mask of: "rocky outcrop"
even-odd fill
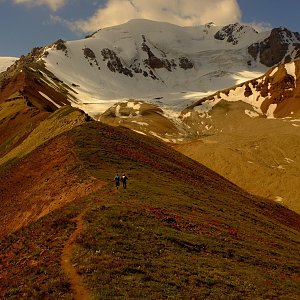
[[[194,65],[191,60],[185,57],[180,57],[179,60],[179,64],[180,68],[184,69],[185,70],[191,69],[195,66]]]
[[[56,50],[60,50],[65,52],[66,50],[67,52],[67,46],[65,45],[65,41],[61,39],[57,40],[53,45],[55,46]]]
[[[85,58],[90,59],[95,59],[96,57],[95,53],[89,48],[84,48],[83,50]]]
[[[125,75],[131,77],[133,77],[133,74],[131,70],[123,66],[123,65],[120,58],[119,58],[113,50],[106,48],[104,49],[102,49],[101,53],[103,57],[103,61],[107,61],[107,66],[111,72],[117,72]]]
[[[253,29],[254,28],[248,26],[244,26],[238,23],[234,23],[236,24],[231,24],[224,27],[220,30],[214,35],[214,38],[218,40],[225,40],[229,43],[235,45],[237,45],[239,41],[240,36],[243,35],[243,32],[249,31],[253,33],[258,34],[258,32]]]
[[[97,66],[100,71],[100,69],[99,64],[96,58],[96,56],[94,52],[89,48],[85,47],[83,50],[83,52],[85,57],[89,62],[92,67],[93,65],[93,63]]]
[[[159,57],[153,53],[153,52],[148,44],[145,36],[143,36],[142,50],[147,53],[148,58],[143,61],[145,66],[149,67],[149,68],[154,70],[156,69],[160,69],[164,68],[170,72],[171,72],[179,66],[181,68],[185,70],[186,70],[190,69],[194,67],[194,65],[190,59],[186,57],[180,57],[176,59],[172,58],[167,59],[165,53],[154,46],[156,49],[161,55],[161,57]],[[154,74],[150,72],[150,76],[154,79],[158,79],[157,78]]]
[[[290,45],[293,45],[295,50],[294,56],[296,58],[300,56],[300,37],[299,33],[292,32],[287,29],[283,28],[276,28],[271,31],[270,36],[261,42],[252,44],[248,48],[249,53],[256,61],[258,58],[261,63],[268,67],[271,67],[282,62],[289,63],[292,59],[291,55],[288,52]]]
[[[165,58],[159,58],[153,53],[148,45],[144,42],[142,45],[142,50],[147,53],[148,57],[145,61],[144,59],[144,64],[148,66],[152,69],[159,69],[164,68],[170,72],[177,66],[174,60],[169,60]]]

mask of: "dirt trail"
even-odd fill
[[[89,291],[85,288],[84,283],[81,276],[77,272],[74,266],[71,261],[74,246],[76,239],[84,227],[84,222],[83,217],[86,211],[84,211],[73,220],[76,222],[76,229],[71,235],[67,241],[64,247],[61,258],[62,267],[69,279],[74,297],[75,300],[86,300],[90,299]]]
[[[83,279],[77,272],[75,267],[71,260],[73,253],[76,240],[79,235],[84,229],[84,217],[85,215],[91,207],[89,204],[77,217],[72,220],[76,223],[76,228],[69,238],[66,242],[62,252],[61,259],[61,264],[64,271],[68,278],[71,285],[71,289],[73,293],[74,300],[86,300],[91,299],[90,292],[85,286]],[[105,192],[101,195],[104,197],[110,194],[115,194],[117,191],[111,191],[109,192]],[[103,200],[97,200],[92,203],[98,203]],[[103,183],[100,184],[102,188],[106,185]]]

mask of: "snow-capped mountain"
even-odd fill
[[[143,20],[132,20],[125,24],[102,29],[82,40],[65,42],[61,40],[43,48],[35,48],[29,55],[24,56],[0,76],[2,87],[0,98],[13,99],[17,97],[26,97],[35,103],[43,103],[42,107],[48,111],[54,110],[61,106],[70,104],[83,110],[95,118],[110,119],[110,123],[122,122],[133,117],[136,122],[142,125],[143,119],[135,120],[146,114],[134,111],[132,101],[137,101],[153,105],[156,112],[169,119],[177,126],[179,121],[187,119],[190,112],[185,108],[193,108],[200,103],[210,103],[205,106],[201,105],[200,111],[214,106],[220,99],[229,100],[241,100],[254,106],[256,113],[270,115],[275,106],[276,102],[266,100],[266,86],[270,92],[277,86],[276,94],[281,93],[282,97],[287,97],[286,89],[281,90],[276,80],[263,80],[264,73],[270,74],[269,67],[281,63],[288,63],[300,57],[300,37],[298,33],[293,33],[284,28],[278,28],[268,32],[257,33],[253,28],[236,23],[223,27],[210,23],[195,27],[182,27],[166,23]],[[221,90],[229,90],[234,85],[233,92],[226,92],[221,95],[213,94]],[[262,78],[248,84],[242,88],[242,84],[256,78]],[[277,114],[278,108],[275,112],[275,117],[287,116],[287,112],[283,114]],[[262,89],[259,100],[253,99]],[[117,104],[129,100],[128,105]],[[241,90],[247,96],[241,97]],[[181,120],[177,118],[181,115]]]
[[[103,113],[103,103],[113,100],[117,101],[130,98],[157,102],[157,97],[165,105],[180,110],[202,95],[206,95],[223,88],[237,84],[261,75],[267,70],[265,66],[255,61],[248,51],[248,47],[254,43],[265,39],[270,33],[257,33],[253,28],[236,24],[230,25],[222,28],[211,23],[201,26],[184,28],[172,24],[142,20],[133,20],[125,24],[100,30],[83,40],[68,42],[60,41],[45,49],[41,58],[45,63],[46,68],[67,84],[73,86],[78,98],[90,112]],[[111,106],[109,102],[107,108]]]

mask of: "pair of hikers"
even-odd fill
[[[127,185],[127,179],[128,179],[126,175],[124,173],[121,177],[121,179],[118,174],[117,174],[114,179],[116,186],[117,190],[118,189],[120,185],[120,181],[121,181],[124,189],[126,189]]]

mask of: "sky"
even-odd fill
[[[124,23],[131,19],[141,18],[168,22],[182,26],[195,26],[204,24],[212,21],[217,25],[226,25],[237,22],[244,24],[250,24],[260,31],[282,26],[294,31],[300,32],[300,20],[299,16],[300,6],[300,0],[150,0],[29,0],[0,0],[0,56],[12,56],[19,57],[30,52],[32,48],[45,46],[59,39],[68,40],[80,39],[97,30],[102,28]]]

